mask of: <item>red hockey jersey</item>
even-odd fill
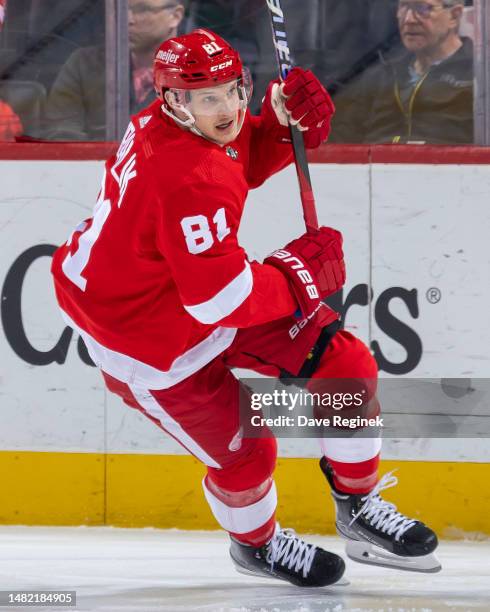
[[[292,161],[292,146],[285,142],[289,131],[279,125],[274,115],[265,110],[260,117],[247,115],[239,137],[228,146],[222,147],[179,127],[161,111],[157,101],[133,118],[116,155],[106,162],[101,191],[92,217],[79,225],[67,242],[55,252],[52,267],[57,298],[66,321],[82,335],[92,358],[99,367],[120,380],[142,385],[146,388],[166,388],[191,375],[232,344],[237,328],[256,325],[292,314],[297,306],[284,276],[272,266],[249,262],[237,239],[237,233],[248,190],[256,187]]]

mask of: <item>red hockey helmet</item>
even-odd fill
[[[243,67],[239,54],[223,39],[212,32],[204,29],[197,29],[191,33],[167,40],[159,48],[156,53],[154,63],[154,85],[158,97],[163,100],[163,91],[171,88],[182,89],[197,89],[222,84],[237,79],[243,79]]]
[[[158,97],[163,103],[161,107],[162,111],[182,127],[219,144],[224,142],[199,127],[196,117],[216,115],[220,111],[230,114],[237,113],[236,136],[240,131],[244,122],[248,103],[252,94],[252,81],[248,69],[243,67],[239,54],[226,41],[209,30],[199,29],[188,34],[165,41],[156,52],[154,63],[154,85]],[[205,90],[213,87],[215,93],[198,102],[199,96],[193,95],[200,90]]]

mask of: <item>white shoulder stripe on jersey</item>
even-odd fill
[[[210,362],[232,344],[237,332],[236,328],[225,328],[219,327],[203,340],[175,359],[167,371],[160,370],[132,357],[107,348],[78,326],[61,308],[60,311],[66,323],[80,334],[94,363],[105,372],[118,380],[128,384],[133,384],[148,389],[158,390],[168,388],[180,382],[193,374]]]
[[[184,305],[185,310],[193,317],[200,322],[204,324],[213,324],[229,315],[245,301],[252,291],[253,285],[253,277],[250,265],[246,260],[244,270],[238,275],[227,285],[209,300],[192,306]]]

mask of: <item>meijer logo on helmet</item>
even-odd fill
[[[172,52],[173,51],[167,50],[169,51],[159,51],[157,55],[157,59],[164,61],[162,62],[171,63],[176,63],[180,56],[179,55]]]

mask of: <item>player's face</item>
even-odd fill
[[[166,40],[175,34],[177,28],[182,20],[184,13],[184,7],[180,4],[178,0],[128,0],[128,32],[130,48],[133,51],[142,53],[146,51],[152,52],[160,45],[163,40]]]
[[[448,8],[437,0],[418,1],[412,0],[400,0],[398,7],[398,18],[399,28],[403,44],[410,51],[414,53],[422,53],[426,51],[436,50],[447,38],[449,34],[457,29],[463,9],[463,4]]]
[[[207,137],[223,145],[230,143],[238,136],[240,124],[240,114],[243,108],[243,102],[241,98],[237,81],[205,89],[191,91],[191,98],[188,108],[195,119],[195,126]]]

